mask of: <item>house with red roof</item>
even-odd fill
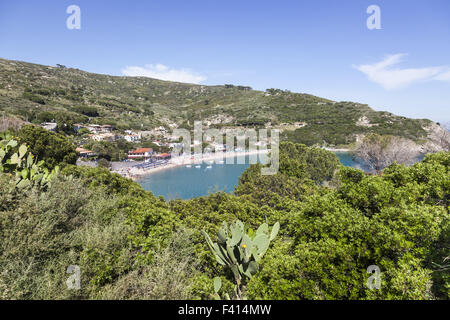
[[[171,154],[165,153],[160,153],[162,154],[158,154],[154,156],[155,159],[162,160],[167,160],[171,158]]]
[[[149,159],[151,158],[153,153],[153,149],[151,148],[139,148],[135,150],[133,150],[128,152],[128,159]]]
[[[96,155],[93,151],[89,150],[79,147],[77,147],[76,150],[76,152],[80,154],[80,157],[86,158],[95,156]]]

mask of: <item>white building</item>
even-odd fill
[[[76,124],[74,125],[74,129],[77,133],[81,128],[85,128],[88,130],[92,133],[96,134],[103,133],[111,133],[114,129],[114,127],[110,125],[106,125],[90,124],[85,125],[81,124]]]
[[[57,123],[51,122],[45,122],[47,123],[42,123],[41,126],[43,128],[50,131],[56,131],[57,127]]]
[[[140,149],[133,150],[128,152],[128,159],[143,159],[145,160],[151,158],[153,153],[153,149],[149,148],[138,148]]]
[[[222,144],[214,143],[211,145],[216,152],[221,152],[226,151],[226,145]]]
[[[96,141],[109,141],[111,142],[116,140],[116,135],[115,135],[111,133],[99,133],[101,134],[96,134],[92,135],[92,139]]]
[[[129,134],[124,136],[124,139],[129,142],[136,142],[140,141],[142,137],[141,136],[140,134],[136,134],[132,133],[134,134]]]

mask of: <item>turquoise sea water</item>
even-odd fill
[[[237,184],[241,174],[250,166],[248,156],[240,156],[242,157],[234,157],[234,165],[226,164],[226,159],[224,164],[212,163],[207,162],[200,164],[200,168],[195,167],[199,165],[192,165],[191,167],[181,166],[160,171],[147,176],[138,181],[144,189],[152,191],[154,195],[158,196],[162,195],[166,200],[177,199],[188,199],[202,196],[219,191],[232,192]],[[243,162],[245,157],[245,164],[237,164],[238,162]]]
[[[366,171],[370,171],[370,168],[366,165],[361,162],[356,161],[354,158],[353,154],[349,152],[335,152],[335,153],[339,160],[344,166],[353,167],[362,170]]]
[[[231,165],[212,163],[202,163],[198,169],[195,164],[190,167],[182,166],[177,167],[160,171],[147,176],[138,181],[146,190],[151,190],[155,196],[164,196],[165,200],[178,199],[188,199],[202,196],[219,191],[232,192],[237,184],[240,176],[249,166],[248,156],[245,156],[245,164],[237,164]],[[360,164],[354,161],[350,153],[343,152],[335,153],[341,162],[346,166],[351,166],[361,168]],[[234,160],[237,163],[238,160],[236,156]],[[239,160],[243,160],[243,155]]]

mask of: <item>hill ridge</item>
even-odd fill
[[[54,67],[19,61],[0,59],[0,114],[17,117],[25,121],[39,123],[55,119],[72,123],[83,122],[113,125],[119,129],[148,129],[163,125],[167,127],[191,127],[194,120],[202,120],[206,124],[213,127],[264,127],[281,128],[281,139],[313,145],[348,145],[354,143],[360,136],[371,132],[401,136],[419,142],[426,140],[429,135],[425,129],[434,123],[427,119],[411,119],[395,115],[385,111],[375,111],[366,104],[344,101],[338,102],[304,93],[294,93],[286,90],[270,89],[263,91],[254,90],[249,87],[233,85],[208,85],[174,82],[144,77],[117,76],[93,73],[58,65]]]

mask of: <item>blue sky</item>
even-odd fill
[[[375,109],[415,118],[426,118],[443,122],[450,121],[450,0],[387,1],[375,0],[318,0],[300,1],[230,0],[226,1],[204,0],[175,1],[171,0],[130,1],[76,0],[8,1],[0,0],[0,57],[49,65],[62,64],[92,72],[119,75],[145,75],[166,79],[211,84],[233,83],[251,86],[256,89],[277,88],[312,94],[339,101],[354,101],[368,104]],[[70,30],[66,27],[67,7],[74,4],[81,8],[81,30]],[[366,25],[367,9],[371,5],[378,5],[381,10],[381,30],[369,30]]]

